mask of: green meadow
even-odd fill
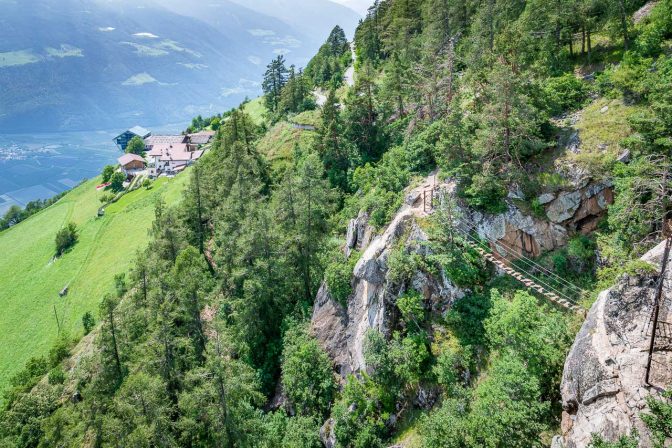
[[[83,333],[81,319],[83,314],[88,311],[98,318],[98,303],[103,295],[114,290],[114,275],[129,271],[136,251],[145,247],[153,217],[155,200],[160,197],[168,204],[176,204],[180,199],[189,174],[183,174],[172,179],[159,178],[149,190],[143,188],[127,194],[116,203],[108,207],[104,217],[97,218],[100,193],[95,188],[100,179],[88,181],[73,190],[52,206],[0,234],[0,305],[0,390],[4,390],[13,374],[22,369],[29,357],[46,355],[58,336],[58,320],[61,330],[72,337],[80,337]],[[68,221],[76,222],[79,233],[79,241],[72,250],[58,259],[53,259],[55,249],[54,240],[57,231]],[[66,297],[59,297],[59,293],[67,285],[70,289]]]

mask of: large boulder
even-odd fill
[[[461,211],[462,215],[466,216],[481,237],[496,242],[492,248],[504,257],[513,252],[516,256],[538,256],[543,252],[553,250],[564,246],[568,239],[568,232],[563,226],[524,214],[517,206],[510,205],[506,212],[496,215],[492,215],[476,212],[471,213],[465,209]]]
[[[473,211],[463,206],[458,210],[464,221],[477,230],[480,237],[494,242],[491,248],[501,256],[508,258],[523,256],[536,257],[547,251],[551,251],[565,246],[570,236],[577,233],[588,234],[596,229],[600,219],[605,215],[607,207],[613,202],[614,198],[611,182],[584,182],[580,188],[554,193],[544,193],[537,198],[538,205],[543,206],[547,219],[542,219],[525,212],[513,201],[509,202],[506,211],[495,215]]]
[[[566,221],[573,217],[575,212],[576,212],[581,204],[581,192],[577,191],[570,192],[563,192],[547,207],[546,212],[548,217],[552,222],[559,223]]]

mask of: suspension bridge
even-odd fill
[[[502,272],[520,282],[528,289],[541,295],[554,304],[567,310],[579,313],[585,313],[585,309],[578,303],[586,295],[585,291],[527,256],[520,251],[502,241],[480,236],[477,228],[472,224],[455,216],[450,216],[452,229],[458,234],[467,246],[475,250],[482,258],[496,266]],[[428,214],[434,212],[436,186],[431,186],[423,191],[421,200],[423,211]],[[494,252],[492,248],[498,248]]]

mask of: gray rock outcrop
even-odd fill
[[[366,332],[372,328],[389,336],[397,321],[396,299],[410,287],[423,294],[426,306],[438,312],[445,310],[458,298],[464,294],[450,282],[444,274],[435,275],[417,271],[407,285],[395,285],[389,278],[388,256],[398,244],[403,244],[406,251],[427,254],[428,249],[423,243],[427,241],[427,236],[418,223],[418,219],[427,217],[419,193],[430,187],[429,180],[408,193],[408,199],[382,234],[371,238],[372,230],[365,222],[363,213],[349,225],[346,247],[357,248],[359,242],[367,242],[363,254],[353,269],[352,292],[345,307],[332,299],[325,283],[321,287],[315,301],[311,323],[312,332],[333,360],[336,369],[342,377],[366,369],[364,357],[364,341]]]
[[[556,193],[545,193],[536,198],[539,205],[543,206],[547,219],[543,219],[524,212],[514,203],[509,203],[506,212],[495,215],[471,211],[465,207],[460,207],[459,212],[467,224],[474,228],[482,238],[498,242],[491,247],[503,257],[520,256],[536,257],[545,252],[564,247],[571,235],[578,233],[587,234],[595,230],[599,221],[604,215],[609,204],[613,203],[614,196],[611,182],[582,182],[582,187],[575,190],[563,191]]]
[[[601,293],[588,314],[566,360],[561,389],[563,403],[562,434],[560,446],[568,448],[582,448],[588,445],[593,433],[600,434],[604,439],[613,441],[635,429],[640,433],[642,447],[651,446],[647,430],[640,417],[641,413],[647,411],[646,397],[659,394],[659,390],[672,386],[672,345],[662,332],[656,341],[651,379],[652,387],[644,384],[651,329],[651,318],[656,288],[655,275],[641,277],[624,275],[614,287]],[[672,294],[668,291],[664,295],[659,319],[664,322],[672,318],[671,308]],[[656,264],[660,263],[664,247],[663,243],[647,254],[643,259]],[[665,277],[672,278],[669,269]]]
[[[506,212],[496,215],[485,214],[478,212],[469,213],[466,209],[461,212],[479,233],[480,237],[499,242],[492,248],[505,257],[510,251],[518,255],[537,256],[543,252],[552,250],[564,246],[568,239],[568,232],[563,226],[524,214],[518,207],[510,205]]]

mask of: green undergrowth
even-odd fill
[[[622,99],[616,99],[600,98],[589,105],[581,111],[579,120],[576,126],[581,142],[579,154],[567,154],[568,159],[577,163],[591,172],[597,174],[609,169],[624,150],[621,141],[632,133],[628,119],[637,111],[637,107],[626,105]]]

